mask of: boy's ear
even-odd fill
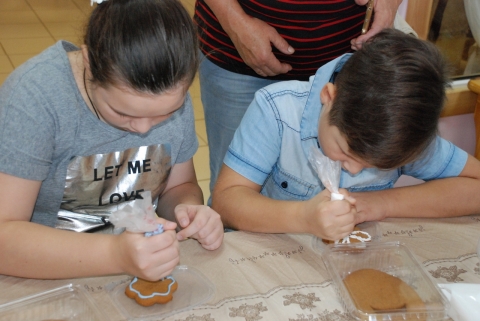
[[[328,82],[330,83],[325,84],[320,93],[320,99],[323,105],[329,105],[334,99],[336,95],[336,86],[332,83]]]

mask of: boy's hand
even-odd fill
[[[309,233],[321,238],[329,240],[337,240],[347,236],[352,232],[355,224],[355,218],[356,210],[354,205],[356,200],[349,196],[346,190],[341,189],[340,192],[345,196],[345,200],[331,201],[330,198],[331,193],[326,189],[313,198],[305,202],[306,226]]]
[[[380,192],[360,192],[354,193],[356,201],[356,204],[355,204],[357,212],[356,217],[356,224],[358,224],[367,221],[378,221],[382,220],[386,218],[389,207],[389,203],[385,197],[382,196],[388,191],[382,191]]]
[[[149,237],[145,237],[143,233],[132,233],[126,231],[116,236],[112,245],[112,252],[115,260],[124,272],[150,281],[156,281],[171,274],[171,273],[179,261],[179,244],[177,240],[175,231],[176,223],[159,218],[157,222],[163,224],[164,228],[164,232],[160,234]]]
[[[177,240],[183,240],[190,237],[196,239],[205,249],[214,250],[220,246],[223,240],[224,230],[222,222],[219,214],[208,206],[202,205],[194,205],[178,204],[175,209],[175,216],[177,221],[182,229],[182,230],[177,233]]]

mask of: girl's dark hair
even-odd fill
[[[417,39],[400,31],[390,29],[386,29],[364,44],[362,49],[352,55],[334,80],[337,90],[332,106],[329,119],[330,124],[336,126],[344,136],[352,153],[373,166],[384,169],[392,169],[405,164],[419,157],[436,137],[438,120],[445,101],[445,89],[448,84],[447,65],[439,50],[431,43]]]
[[[87,28],[84,41],[88,49],[88,56],[93,82],[101,86],[107,86],[111,84],[123,84],[140,92],[161,93],[176,86],[182,82],[189,86],[192,82],[198,66],[198,45],[196,32],[192,19],[181,3],[177,0],[109,0],[97,6],[92,13]]]

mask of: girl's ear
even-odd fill
[[[84,67],[90,70],[88,54],[88,49],[86,45],[81,45],[81,49],[83,61]]]
[[[336,95],[336,86],[332,83],[329,82],[323,87],[320,93],[320,99],[323,105],[328,105],[332,103]]]

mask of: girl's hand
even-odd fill
[[[158,222],[164,225],[164,232],[160,234],[149,237],[145,237],[143,233],[133,233],[126,231],[121,234],[117,235],[112,243],[112,252],[115,260],[124,272],[150,281],[156,281],[169,275],[179,262],[179,244],[177,240],[175,231],[176,223],[159,218]]]
[[[196,239],[205,249],[214,250],[220,246],[223,240],[224,230],[222,222],[219,214],[208,206],[202,205],[194,205],[178,204],[175,209],[175,216],[177,221],[182,229],[182,230],[177,233],[177,240],[183,240],[190,237]]]

